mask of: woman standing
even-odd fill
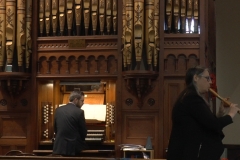
[[[186,74],[185,80],[186,84],[186,88],[179,96],[174,106],[172,113],[172,130],[169,142],[168,151],[168,160],[219,160],[223,152],[224,148],[222,142],[224,135],[222,129],[233,122],[232,119],[239,110],[240,110],[237,106],[237,104],[231,104],[228,114],[218,118],[211,112],[209,104],[205,97],[206,94],[209,90],[211,83],[211,79],[207,68],[198,67],[194,67],[189,69]]]

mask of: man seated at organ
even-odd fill
[[[84,103],[84,93],[79,91],[74,91],[70,94],[69,99],[69,103],[56,109],[55,113],[54,122],[54,129],[56,136],[53,147],[53,154],[57,155],[70,156],[75,156],[79,155],[81,151],[87,148],[87,146],[85,142],[86,134],[87,136],[87,131],[84,112],[81,108]]]

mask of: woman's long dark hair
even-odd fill
[[[194,81],[194,77],[195,75],[200,76],[201,76],[204,71],[207,70],[208,70],[208,68],[199,66],[195,66],[197,67],[189,68],[187,72],[186,71],[185,81],[186,87],[183,92],[182,91],[177,100],[178,103],[179,99],[181,101],[184,97],[184,96],[190,92],[191,92],[195,91],[199,96],[203,98],[203,100],[207,103],[205,104],[209,105],[208,101],[206,100],[205,96],[204,96],[201,94],[199,92]]]

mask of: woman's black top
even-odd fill
[[[167,160],[218,160],[223,152],[224,148],[222,142],[224,135],[222,131],[223,128],[232,122],[232,118],[228,115],[218,118],[213,114],[208,105],[201,96],[198,95],[194,89],[189,89],[184,91],[178,99],[173,109],[172,114],[172,129],[168,149],[168,156]]]

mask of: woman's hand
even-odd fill
[[[221,117],[227,114],[229,109],[229,105],[228,107],[222,100],[221,103],[219,107],[218,114],[217,112],[217,117]],[[224,100],[228,101],[230,99],[228,98],[224,98]]]
[[[234,104],[232,103],[229,108],[230,108],[228,114],[229,115],[233,118],[236,114],[236,113],[240,112],[240,109],[236,106],[238,106],[238,104]]]

